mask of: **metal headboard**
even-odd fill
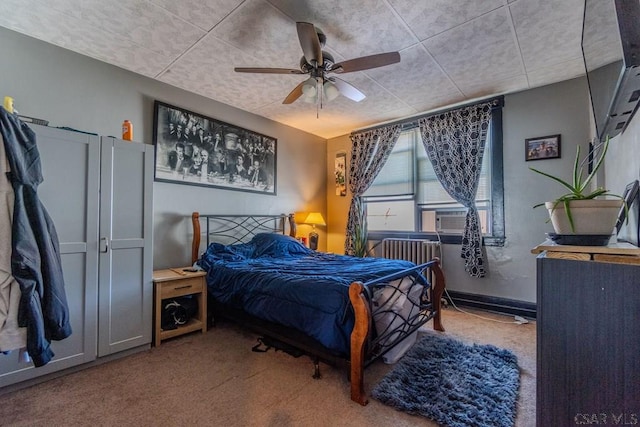
[[[243,243],[247,242],[257,234],[262,233],[272,233],[287,234],[293,237],[296,235],[296,226],[293,214],[265,215],[219,215],[215,214],[203,215],[193,211],[192,217],[193,231],[192,258],[193,263],[200,257],[200,247],[202,234],[201,227],[201,223],[204,223],[206,248],[212,240],[224,244],[230,244]]]

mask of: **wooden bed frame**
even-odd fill
[[[440,303],[445,287],[444,276],[436,257],[428,266],[436,280],[431,286],[428,304],[420,305],[420,318],[405,335],[398,339],[382,352],[372,344],[373,338],[372,296],[369,287],[382,286],[393,280],[405,277],[410,273],[422,272],[424,265],[366,283],[356,281],[350,285],[349,296],[355,315],[355,322],[350,341],[350,356],[348,360],[330,351],[313,339],[299,331],[262,320],[236,309],[231,309],[213,301],[209,305],[216,317],[228,318],[249,327],[258,333],[277,339],[300,350],[314,359],[316,367],[315,377],[319,377],[318,360],[333,365],[346,366],[349,376],[352,400],[365,406],[368,402],[364,387],[364,368],[431,319],[435,330],[444,331],[441,321],[441,310]],[[295,237],[296,227],[293,215],[203,215],[195,211],[192,215],[193,236],[192,249],[192,263],[200,258],[201,232],[201,218],[206,221],[206,241],[208,246],[212,233],[218,236],[209,226],[210,218],[224,223],[221,235],[228,239],[230,244],[247,241],[255,234],[267,231],[285,234],[289,222],[288,235]],[[248,219],[248,223],[243,220]]]

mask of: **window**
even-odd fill
[[[418,126],[408,126],[400,135],[393,150],[384,166],[374,182],[364,195],[364,200],[367,206],[367,219],[370,238],[376,240],[386,237],[416,237],[435,238],[437,233],[444,243],[459,243],[465,223],[466,209],[447,194],[438,180],[424,149]],[[502,154],[502,127],[501,108],[493,112],[487,139],[476,200],[485,245],[502,245],[504,241],[503,189]]]

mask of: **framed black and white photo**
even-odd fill
[[[556,158],[560,158],[561,138],[561,134],[553,135],[533,138],[525,139],[525,161],[535,160],[539,160]]]
[[[255,192],[272,195],[276,195],[277,139],[155,100],[154,110],[155,181],[220,188],[231,190]]]

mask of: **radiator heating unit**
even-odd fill
[[[398,259],[410,261],[416,264],[422,264],[427,262],[436,257],[440,257],[440,242],[421,239],[382,239],[382,257],[389,259]]]

